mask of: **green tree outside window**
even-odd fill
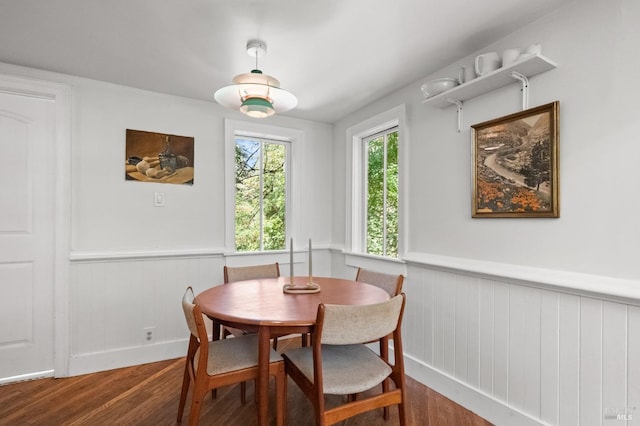
[[[365,140],[367,161],[367,183],[366,252],[370,254],[398,258],[398,130],[392,129],[382,134]]]
[[[286,147],[284,143],[250,139],[237,137],[235,147],[235,161],[236,165],[235,182],[235,232],[236,252],[286,249]]]

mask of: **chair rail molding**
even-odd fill
[[[570,271],[557,270],[471,259],[413,252],[405,255],[403,259],[408,264],[414,264],[464,274],[511,282],[515,284],[553,290],[557,292],[596,297],[605,300],[640,306],[640,281],[588,274]]]
[[[72,262],[76,262],[91,261],[89,262],[102,261],[133,260],[165,258],[196,257],[219,257],[223,256],[225,250],[222,248],[192,248],[188,249],[151,249],[147,250],[143,249],[133,250],[75,250],[70,253],[69,258]]]

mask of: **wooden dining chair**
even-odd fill
[[[224,283],[226,284],[232,282],[249,280],[267,278],[277,278],[280,276],[279,265],[277,262],[272,264],[267,264],[236,267],[224,266]],[[248,334],[248,331],[226,326],[221,326],[221,338],[224,338],[230,335],[238,336]],[[274,338],[273,343],[273,349],[277,349],[277,338]]]
[[[224,283],[265,278],[280,278],[279,263],[277,263],[234,267],[224,265]]]
[[[397,275],[385,273],[363,268],[358,268],[355,280],[361,282],[367,283],[383,289],[392,297],[401,293],[404,279],[404,275]],[[388,359],[388,342],[381,342],[384,344],[384,348],[381,347],[381,352],[386,359]],[[303,337],[303,347],[308,338],[305,334]],[[385,418],[388,418],[387,411],[385,409]]]
[[[383,289],[392,297],[399,295],[402,291],[404,276],[400,274],[398,275],[375,271],[370,269],[360,268],[357,271],[355,280],[361,282],[367,283]],[[383,359],[388,360],[389,342],[389,336],[380,340],[380,353]],[[383,416],[385,420],[389,420],[389,412],[388,407],[385,407],[383,411]],[[384,391],[389,384],[388,381],[384,381],[382,385]],[[354,400],[358,397],[355,395],[350,395],[350,400]]]
[[[377,286],[385,290],[392,297],[393,297],[401,293],[404,279],[404,275],[397,275],[375,271],[363,268],[358,268],[355,280],[361,282]]]
[[[246,335],[231,339],[209,341],[200,307],[194,303],[194,296],[192,288],[188,286],[182,299],[182,305],[185,317],[190,333],[190,337],[185,366],[177,418],[178,423],[181,422],[189,389],[192,385],[191,407],[189,415],[189,426],[198,424],[204,397],[208,390],[212,390],[224,386],[257,379],[258,373],[258,344],[257,335]],[[283,358],[272,349],[270,353],[269,374],[275,376],[276,398],[276,416],[278,424],[285,424],[286,380]]]
[[[394,405],[398,405],[400,425],[406,425],[406,401],[404,365],[401,332],[401,326],[405,303],[405,295],[401,294],[384,302],[370,305],[342,305],[322,304],[318,307],[313,341],[311,346],[286,350],[283,355],[286,372],[312,402],[315,411],[316,425],[324,426],[334,424],[361,413]],[[375,388],[387,379],[393,380],[394,388],[388,387],[379,393],[371,394],[355,401],[348,399],[346,403],[330,408],[325,405],[325,394],[340,395],[354,395]],[[394,349],[394,364],[390,363],[368,347],[365,343],[385,338],[389,334],[393,335]]]
[[[267,278],[277,278],[280,276],[279,263],[277,263],[232,267],[225,265],[223,269],[223,278],[225,284],[232,282],[249,280]],[[255,333],[244,330],[224,325],[220,327],[220,335],[221,339],[225,339],[228,335],[239,336]],[[246,382],[241,383],[241,402],[244,403],[246,399]],[[273,349],[277,350],[277,336],[273,340]],[[214,390],[212,396],[217,396]]]

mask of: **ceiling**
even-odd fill
[[[330,123],[399,88],[416,81],[445,66],[486,46],[545,14],[574,0],[358,0],[62,0],[0,0],[0,61],[121,84],[138,88],[214,102],[213,94],[218,88],[228,85],[234,75],[247,72],[255,67],[255,60],[248,56],[245,47],[248,39],[259,38],[268,43],[267,55],[259,60],[259,68],[280,80],[281,86],[298,96],[298,107],[285,115]]]

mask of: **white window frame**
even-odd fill
[[[345,207],[346,217],[346,226],[345,251],[351,254],[391,260],[401,260],[406,252],[405,225],[406,221],[406,182],[406,144],[407,135],[405,121],[405,105],[400,105],[347,129],[347,150],[346,154],[347,168],[347,186]],[[366,166],[366,156],[364,150],[364,140],[371,136],[382,132],[393,127],[397,127],[398,135],[398,252],[398,258],[377,256],[366,253],[366,182],[365,178]]]
[[[388,191],[387,186],[387,163],[388,153],[387,147],[389,134],[398,132],[397,126],[391,126],[377,133],[372,134],[362,138],[361,142],[362,146],[362,174],[361,178],[363,183],[363,198],[364,204],[363,209],[367,209],[367,196],[369,192],[368,181],[369,166],[368,161],[368,147],[370,142],[381,137],[384,137],[383,179],[384,183],[383,188],[383,203],[385,208],[383,208],[383,257],[391,257],[386,255],[387,251],[387,218],[386,211]],[[368,217],[364,211],[363,224],[364,251],[366,251],[368,237],[367,233],[368,223]]]
[[[289,240],[299,225],[294,213],[300,211],[299,204],[299,192],[295,177],[295,171],[301,169],[297,164],[297,158],[300,158],[299,152],[304,145],[304,132],[299,130],[238,120],[225,119],[225,246],[225,250],[228,254],[243,253],[271,253],[275,251],[237,252],[235,244],[235,147],[237,136],[285,142],[287,146],[286,180],[285,242]]]

